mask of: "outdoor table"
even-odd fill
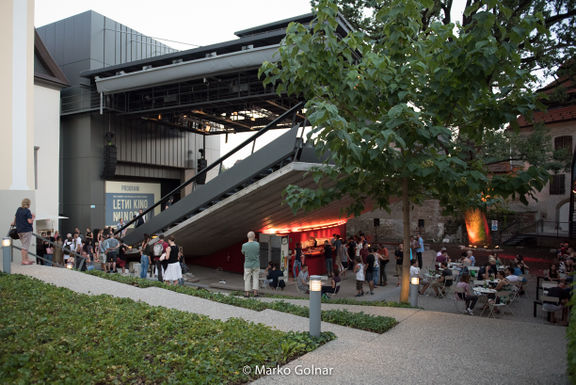
[[[537,302],[540,298],[540,291],[542,291],[545,289],[549,289],[549,288],[558,286],[558,282],[556,281],[547,281],[543,280],[547,277],[539,276],[537,278],[536,299]]]
[[[488,288],[481,287],[477,287],[473,289],[474,292],[479,294],[481,295],[496,294],[497,292],[497,290]]]

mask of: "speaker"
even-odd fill
[[[114,178],[115,174],[117,162],[117,149],[115,145],[110,144],[104,147],[104,165],[102,173],[102,178],[107,179]]]
[[[380,218],[375,218],[374,217],[373,222],[374,227],[379,227],[380,225]]]
[[[206,178],[206,172],[201,173],[207,166],[207,160],[203,158],[201,158],[197,160],[197,174],[199,174],[197,180],[196,178],[196,183],[201,185],[205,184]]]

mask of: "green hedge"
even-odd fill
[[[308,307],[291,304],[283,301],[263,302],[258,300],[211,292],[205,289],[201,289],[184,286],[173,286],[165,285],[161,282],[115,274],[109,274],[99,271],[90,271],[88,274],[144,288],[147,287],[159,287],[185,294],[199,297],[217,302],[236,306],[258,311],[269,309],[292,314],[304,317],[308,317]],[[363,313],[350,312],[346,310],[332,311],[323,310],[322,315],[323,321],[345,326],[378,333],[383,333],[395,326],[397,322],[394,318],[381,316],[376,316]]]
[[[333,304],[339,304],[354,305],[365,306],[388,307],[409,308],[413,308],[409,303],[404,303],[392,301],[364,301],[348,298],[328,298],[322,297],[322,303]],[[294,296],[279,294],[260,293],[260,296],[270,298],[304,300],[308,297],[300,296]],[[235,291],[231,291],[232,294],[236,296],[243,296],[245,292]]]
[[[312,350],[335,337],[332,333],[325,333],[319,338],[312,338],[306,333],[287,333],[239,319],[231,319],[227,321],[214,320],[205,316],[152,306],[139,302],[107,295],[91,296],[80,294],[19,275],[0,274],[0,382],[4,384],[56,383],[63,384],[200,384],[213,383],[236,384],[254,380],[253,374],[244,374],[242,369],[245,365],[274,367]]]

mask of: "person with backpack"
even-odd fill
[[[158,281],[163,282],[163,263],[165,258],[161,257],[166,254],[166,250],[170,245],[164,241],[164,236],[162,233],[158,238],[153,244],[153,259],[156,270],[156,273],[158,277]]]
[[[73,239],[71,233],[68,233],[64,242],[62,246],[63,247],[63,251],[64,265],[66,265],[67,264],[71,254],[71,251],[75,251],[75,247],[76,243]]]

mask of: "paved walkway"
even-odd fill
[[[339,308],[395,317],[400,323],[390,331],[381,335],[322,322],[322,330],[334,332],[339,338],[281,368],[283,373],[258,379],[255,384],[307,384],[312,382],[316,384],[447,384],[567,384],[565,328],[541,324],[484,318],[415,309],[409,309],[323,304],[323,308]],[[275,327],[281,330],[308,330],[308,319],[270,310],[259,312],[218,303],[157,288],[139,288],[64,269],[13,264],[11,272],[23,274],[78,292],[92,295],[103,294],[130,298],[154,305],[202,314],[218,319],[237,317]],[[332,374],[314,376],[298,375],[303,370],[314,370],[331,369]],[[304,300],[289,300],[294,303],[307,304]]]

